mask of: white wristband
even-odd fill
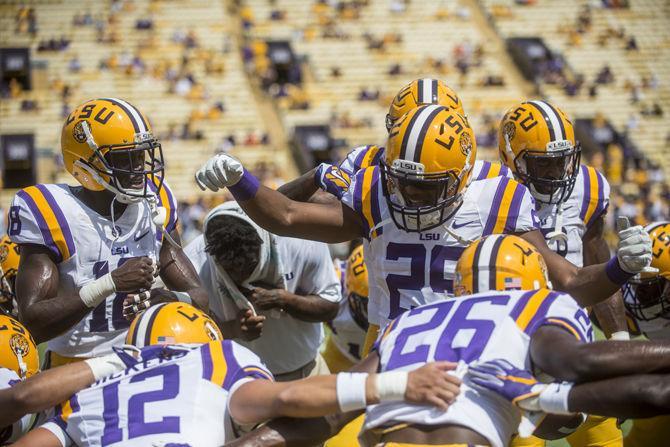
[[[377,391],[379,395],[380,402],[397,401],[403,401],[405,396],[408,380],[408,372],[404,371],[391,371],[389,372],[380,373],[376,375],[376,381]]]
[[[80,298],[88,308],[93,308],[99,304],[107,297],[115,292],[116,292],[116,287],[110,272],[101,277],[86,284],[79,290],[79,294]]]
[[[610,340],[613,340],[626,341],[630,340],[630,335],[628,331],[616,331],[618,332],[613,332],[610,337]]]
[[[115,354],[109,354],[104,356],[88,359],[84,361],[90,368],[96,381],[127,369],[125,363]]]
[[[336,389],[338,404],[341,412],[345,412],[362,409],[366,408],[366,382],[368,375],[367,373],[338,373],[336,383]]]
[[[538,402],[541,410],[547,413],[554,414],[572,414],[568,408],[568,401],[569,393],[574,384],[567,382],[549,384],[539,395]]]

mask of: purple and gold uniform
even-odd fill
[[[236,429],[228,409],[229,398],[242,384],[254,380],[273,380],[272,375],[254,353],[232,341],[225,340],[199,345],[150,346],[142,349],[141,358],[136,361],[128,360],[128,370],[106,378],[79,392],[57,407],[55,415],[42,427],[50,431],[59,438],[63,446],[78,445],[107,446],[189,445],[196,446],[220,446],[236,437]]]
[[[46,247],[57,265],[59,273],[59,287],[64,293],[74,295],[85,284],[115,269],[129,258],[143,256],[157,259],[165,234],[153,223],[151,208],[146,200],[128,204],[122,215],[113,221],[96,213],[79,200],[70,186],[63,184],[39,184],[23,189],[17,193],[9,210],[8,234],[12,241],[18,244],[31,244]],[[122,343],[130,323],[123,317],[122,310],[125,294],[119,293],[110,296],[70,329],[48,342],[48,349],[54,353],[52,367],[75,358],[86,358],[110,353],[112,346]],[[159,206],[166,208],[167,214],[162,228],[168,232],[174,230],[177,220],[177,206],[175,198],[168,185],[164,181],[160,190],[156,192],[156,184],[146,181],[156,194]]]

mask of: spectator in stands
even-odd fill
[[[77,55],[76,54],[69,60],[68,65],[68,69],[70,73],[79,73],[82,67],[81,63]]]
[[[605,64],[597,74],[596,77],[595,82],[599,84],[610,84],[614,82],[614,75],[611,70],[609,64]]]
[[[628,51],[637,51],[638,49],[637,43],[635,38],[634,36],[630,36],[627,41],[626,44],[625,49]]]
[[[149,30],[153,29],[154,23],[153,25],[153,20],[150,16],[149,18],[141,18],[136,21],[135,28],[137,30]]]
[[[401,65],[400,63],[396,63],[392,65],[391,66],[388,71],[388,75],[395,76],[403,74],[403,70]]]
[[[373,90],[374,89],[369,89],[366,87],[359,89],[358,100],[361,101],[375,101],[379,98],[380,94],[380,93],[379,89]]]

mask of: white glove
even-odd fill
[[[636,274],[641,272],[651,265],[652,259],[652,242],[650,237],[641,225],[631,227],[618,231],[619,241],[616,254],[621,268],[627,272],[632,274]]]
[[[203,191],[209,189],[215,192],[222,188],[233,186],[239,181],[243,174],[244,170],[240,161],[230,155],[224,154],[218,154],[207,161],[204,166],[197,171],[195,175],[195,179],[198,185]]]

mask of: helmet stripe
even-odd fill
[[[477,275],[473,277],[473,286],[477,292],[483,292],[491,290],[495,290],[495,258],[493,258],[493,250],[497,241],[503,237],[502,235],[491,235],[491,236],[484,238],[477,248],[473,262],[473,269],[476,269]],[[493,281],[494,287],[490,288],[491,281]],[[493,272],[493,278],[491,279],[492,274]]]
[[[407,126],[401,149],[401,158],[409,161],[420,162],[421,152],[425,135],[435,116],[445,108],[438,105],[425,106],[425,107],[414,115],[413,119]]]
[[[560,130],[561,132],[562,138],[559,138],[564,140],[568,138],[567,134],[565,130],[565,127],[562,116],[559,114],[555,107],[553,107],[550,103],[546,102],[543,101],[543,102],[555,115],[558,121]]]
[[[142,133],[147,131],[147,127],[142,116],[135,107],[124,101],[117,98],[101,98],[101,99],[109,102],[121,108],[127,114],[133,125],[135,133]]]
[[[548,128],[550,135],[550,141],[564,140],[562,134],[557,136],[557,132],[560,132],[560,117],[542,101],[528,101],[528,103],[534,106],[541,114]]]
[[[431,97],[430,95],[431,100],[430,102],[435,104],[438,100],[438,83],[437,79],[432,79],[431,84]]]
[[[139,318],[139,320],[135,326],[135,330],[131,338],[131,342],[134,346],[141,347],[147,346],[150,341],[150,326],[151,326],[159,309],[165,305],[165,303],[150,307]],[[140,346],[138,343],[144,343]]]
[[[424,79],[419,79],[417,85],[417,103],[421,105],[424,101],[423,102],[424,94]]]
[[[489,291],[497,290],[497,263],[498,259],[497,259],[500,247],[505,237],[501,235],[496,235],[491,254],[489,265]]]

